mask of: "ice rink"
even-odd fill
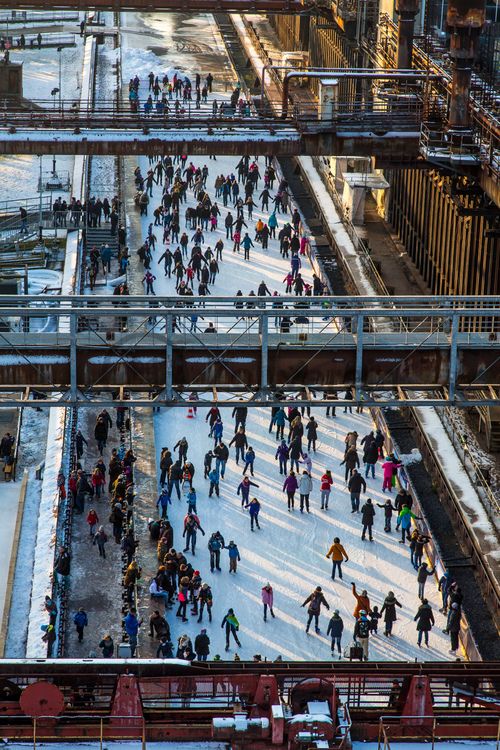
[[[224,634],[219,625],[228,608],[233,607],[240,623],[241,658],[250,659],[256,652],[272,661],[278,654],[287,659],[329,659],[330,643],[326,636],[328,613],[321,614],[321,635],[305,634],[306,612],[300,605],[317,585],[322,586],[331,611],[338,608],[344,621],[343,647],[352,642],[354,600],[349,582],[354,581],[359,589],[367,588],[372,605],[381,607],[388,590],[393,590],[402,605],[391,640],[379,634],[370,640],[370,659],[409,660],[448,659],[449,639],[441,632],[446,618],[438,612],[440,598],[432,578],[426,588],[436,619],[428,648],[417,648],[414,618],[418,606],[416,574],[411,565],[408,547],[399,544],[400,535],[383,533],[383,510],[377,508],[374,543],[361,541],[361,516],[351,514],[351,506],[344,480],[343,454],[345,433],[356,428],[361,438],[372,428],[370,414],[337,414],[336,419],[326,417],[319,408],[312,411],[319,424],[317,453],[313,455],[312,513],[288,512],[275,453],[277,445],[275,436],[269,434],[270,409],[251,409],[247,423],[247,436],[256,453],[255,480],[260,486],[254,491],[261,503],[261,530],[251,533],[248,511],[243,511],[236,493],[243,466],[235,466],[233,445],[226,475],[221,485],[221,497],[208,499],[208,481],[203,479],[203,456],[212,445],[205,420],[207,408],[201,407],[195,420],[187,419],[187,409],[162,410],[154,417],[158,464],[162,446],[171,447],[184,435],[189,443],[188,457],[196,468],[194,483],[198,497],[198,514],[207,536],[198,535],[198,548],[193,563],[212,587],[214,598],[214,622],[208,629],[211,640],[211,656],[224,653]],[[264,279],[270,291],[284,292],[282,281],[289,269],[289,263],[280,256],[278,242],[271,240],[266,252],[255,242],[248,262],[226,242],[223,224],[226,213],[220,202],[219,230],[205,233],[204,250],[221,238],[225,241],[221,271],[210,291],[218,295],[233,295],[239,288],[246,295]],[[229,575],[227,552],[222,552],[223,572],[212,575],[209,571],[208,537],[219,528],[227,544],[232,539],[238,544],[242,560],[236,576]],[[350,558],[344,566],[344,582],[331,582],[331,562],[324,558],[335,536],[339,536]],[[237,159],[219,156],[216,161],[193,158],[195,166],[209,165],[208,188],[213,200],[215,175],[235,172]],[[151,268],[156,278],[156,294],[175,294],[175,282],[166,278],[156,259],[162,254],[162,227],[154,229],[158,241]],[[185,497],[179,502],[174,496],[170,514],[175,533],[173,546],[182,550],[182,521],[187,510]],[[328,513],[319,509],[319,479],[327,468],[332,471],[334,482]],[[274,587],[276,619],[264,623],[260,593],[267,580]],[[183,625],[172,610],[169,618],[174,640],[185,631],[194,638],[201,627],[193,616]],[[376,480],[369,479],[366,496],[377,502],[383,502],[381,471],[379,467]],[[147,217],[141,217],[144,236],[161,197],[161,187],[155,186]],[[225,441],[229,442],[235,429],[228,409],[223,414]],[[255,209],[252,222],[245,217],[252,240],[257,217],[267,221],[268,214]],[[305,258],[302,273],[307,282],[312,281],[312,270]],[[183,216],[186,206],[196,205],[190,191],[187,204],[181,206],[181,233],[184,229]],[[149,166],[147,157],[138,160],[144,176]],[[203,331],[210,317],[199,323]],[[255,204],[262,188],[260,179]],[[280,214],[279,228],[286,218]],[[258,163],[263,174],[263,158]]]

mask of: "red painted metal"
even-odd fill
[[[54,684],[44,681],[40,681],[28,685],[23,691],[20,697],[20,705],[22,710],[26,716],[35,717],[59,716],[63,711],[64,707],[64,697],[60,689]]]
[[[0,667],[4,690],[0,695],[0,738],[31,740],[33,735],[33,723],[28,717],[37,716],[36,733],[40,742],[53,740],[98,739],[101,731],[105,740],[125,738],[154,741],[209,741],[212,736],[214,719],[225,719],[218,724],[219,731],[229,733],[233,746],[250,750],[265,750],[271,744],[282,750],[297,750],[300,738],[313,736],[339,742],[339,730],[336,725],[339,705],[347,705],[352,722],[352,739],[377,740],[380,720],[387,726],[392,738],[427,737],[434,718],[439,727],[440,737],[495,739],[498,728],[498,689],[500,685],[500,665],[492,663],[468,664],[355,664],[301,663],[251,664],[215,663],[184,665],[175,662],[81,663],[60,663],[34,664],[30,673],[25,662],[13,670]],[[310,701],[327,701],[333,722],[323,715],[308,716]],[[439,707],[439,713],[433,712],[433,704]]]
[[[434,710],[429,678],[425,676],[412,676],[408,692],[403,710],[403,717],[400,723],[405,726],[432,727]]]
[[[118,679],[111,709],[111,724],[122,726],[142,726],[143,720],[143,713],[142,702],[137,678],[135,675],[121,675]]]

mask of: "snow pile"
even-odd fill
[[[476,489],[469,477],[460,458],[450,440],[436,409],[419,407],[415,410],[427,436],[430,441],[433,451],[439,461],[444,473],[453,489],[464,512],[479,542],[486,561],[490,558],[495,562],[498,549],[498,540],[496,530],[481,502]]]
[[[26,652],[27,658],[39,658],[47,655],[47,646],[41,639],[41,626],[47,623],[48,618],[44,605],[45,595],[52,595],[52,578],[58,514],[59,494],[57,484],[57,477],[63,462],[63,457],[65,430],[65,408],[54,408],[50,410],[45,467],[40,500],[32,581],[31,609],[29,619]]]
[[[398,454],[398,459],[404,466],[408,466],[422,461],[422,456],[420,452],[417,448],[413,448],[409,454]]]

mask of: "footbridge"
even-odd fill
[[[104,403],[152,404],[183,407],[190,396],[225,406],[241,396],[256,406],[274,404],[286,395],[298,401],[309,399],[320,405],[329,403],[331,389],[337,390],[340,406],[345,388],[354,387],[354,400],[377,406],[396,405],[403,399],[409,404],[498,405],[500,378],[500,304],[498,298],[439,297],[393,298],[289,297],[212,297],[166,298],[116,296],[41,298],[37,297],[0,297],[0,383],[1,405],[17,405],[33,397],[42,398],[40,406],[95,406],[95,398]]]

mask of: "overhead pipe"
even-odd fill
[[[296,66],[290,65],[282,65],[280,66],[272,64],[267,64],[262,67],[261,84],[261,101],[263,102],[265,98],[265,79],[266,71],[271,70],[285,70],[293,72],[298,72]],[[306,71],[302,71],[301,75],[308,72],[321,72],[328,73],[335,76],[346,71],[346,69],[344,68],[337,69],[329,67],[324,67],[315,66],[309,67]],[[373,72],[374,68],[356,68],[357,72]],[[416,72],[409,69],[407,70],[402,70],[399,72],[406,72],[411,73]]]
[[[420,80],[439,79],[443,77],[437,74],[430,74],[424,71],[410,71],[412,70],[387,72],[386,70],[374,71],[358,71],[354,72],[343,70],[337,72],[330,69],[328,69],[331,76],[337,79],[385,80],[393,80],[397,81],[408,80]],[[281,116],[284,120],[288,115],[288,107],[289,83],[292,78],[302,77],[311,78],[323,78],[326,72],[306,71],[293,71],[285,75],[283,83],[282,108],[282,114]]]

